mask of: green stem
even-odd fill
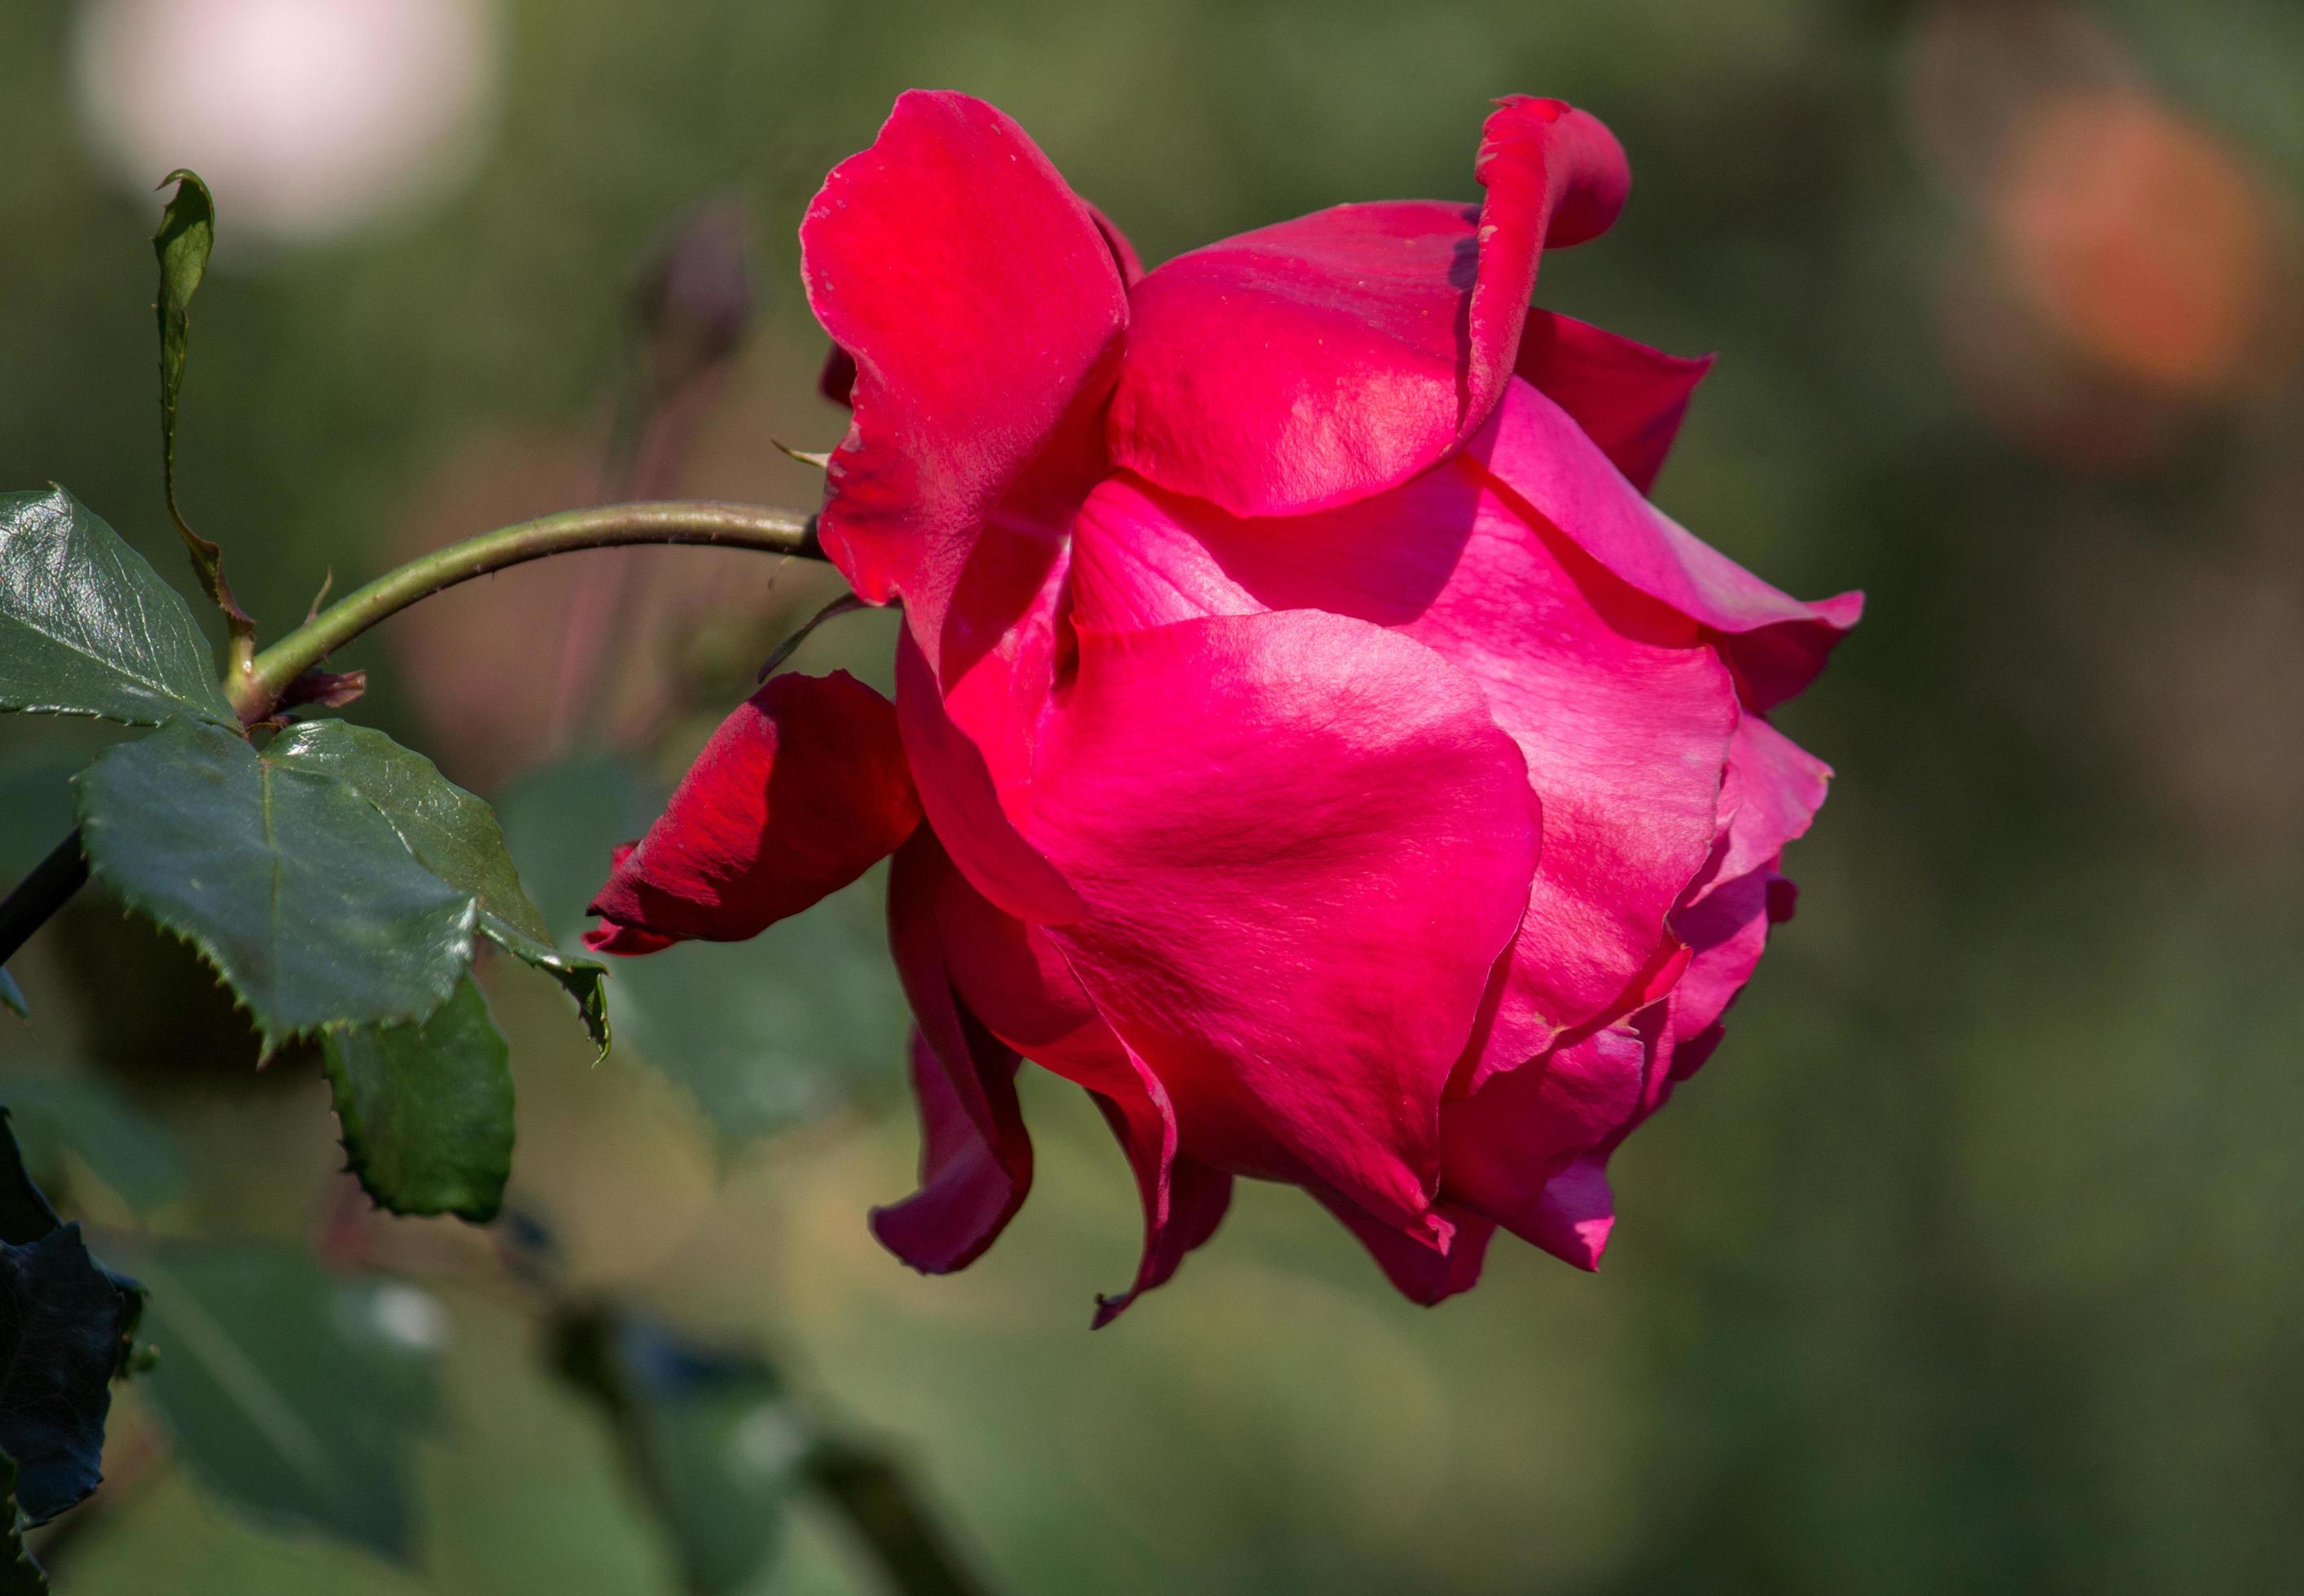
[[[0,903],[0,967],[86,882],[89,873],[82,853],[80,832],[76,829],[61,842]]]
[[[244,724],[264,720],[275,711],[290,685],[326,656],[382,620],[447,587],[530,561],[576,550],[638,545],[688,545],[746,549],[787,556],[824,559],[813,516],[792,511],[699,501],[666,501],[610,505],[553,514],[471,537],[416,560],[353,592],[251,659],[235,637],[224,688]],[[88,879],[77,830],[0,903],[0,965]]]
[[[524,562],[576,550],[640,545],[689,545],[746,549],[790,556],[824,558],[812,517],[796,511],[709,502],[667,501],[610,505],[557,513],[475,536],[413,561],[346,596],[230,673],[224,688],[245,723],[270,716],[291,684],[332,653],[386,617],[449,587]]]

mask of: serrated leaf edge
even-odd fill
[[[241,724],[219,687],[208,684],[216,696],[215,705],[205,705],[185,697],[168,686],[118,672],[136,686],[209,724],[239,730]],[[48,497],[63,501],[68,511],[77,508],[105,528],[126,553],[142,564],[166,594],[174,598],[195,638],[201,637],[189,604],[115,528],[60,484],[50,481]],[[15,703],[0,700],[0,713],[50,714],[109,722],[115,724],[157,728],[174,717],[173,714],[153,720],[130,717],[74,705],[29,701]],[[43,636],[69,652],[119,672],[118,662],[79,646],[74,641],[42,632]]]
[[[499,1184],[494,1202],[482,1205],[424,1208],[400,1204],[371,1180],[368,1164],[360,1144],[366,1137],[366,1129],[348,1110],[348,1077],[335,1049],[329,1045],[331,1037],[361,1031],[406,1028],[402,1026],[344,1026],[322,1039],[322,1063],[330,1088],[332,1109],[339,1126],[338,1143],[346,1158],[346,1172],[352,1174],[363,1191],[377,1207],[400,1217],[425,1218],[447,1215],[478,1225],[491,1223],[503,1211],[504,1188],[509,1185],[510,1159],[508,1154],[504,1181]],[[482,1009],[487,1012],[485,992],[481,992]],[[511,1085],[507,1063],[505,1085]],[[488,1015],[492,1027],[495,1017]]]
[[[552,976],[569,993],[597,1050],[595,1063],[606,1060],[612,1046],[612,1027],[607,1015],[605,985],[609,971],[605,962],[564,953],[489,910],[478,908],[478,895],[470,893],[477,909],[474,932],[513,958]],[[427,865],[395,817],[359,789],[317,766],[299,764],[295,768],[337,781],[380,815],[418,866],[454,891],[466,891]],[[569,977],[588,974],[596,977],[588,997],[576,994]],[[438,773],[436,764],[434,772],[445,784],[487,807],[494,819],[495,806]],[[525,888],[519,882],[517,861],[512,861],[506,846],[506,861],[512,865],[514,884],[526,902]],[[431,764],[419,751],[408,748],[408,752]]]
[[[575,1002],[581,1021],[597,1049],[595,1063],[606,1060],[614,1039],[606,1001],[606,986],[610,968],[603,962],[566,953],[537,942],[484,910],[479,918],[479,934],[508,955],[551,976]],[[571,977],[592,976],[589,994],[580,995],[571,983]]]
[[[465,962],[444,996],[422,1011],[404,1014],[394,1011],[379,1019],[326,1021],[305,1026],[280,1026],[239,988],[224,967],[220,953],[201,935],[167,925],[153,908],[116,878],[93,846],[83,848],[90,874],[114,898],[162,933],[190,947],[217,978],[217,985],[230,994],[234,1009],[252,1018],[262,1043],[259,1068],[290,1043],[370,1026],[422,1024],[438,1013],[454,993],[456,984],[470,973],[470,942],[477,934],[478,899],[468,891],[461,892],[467,905],[462,917],[467,950]],[[85,769],[72,777],[75,815],[86,843],[107,829],[79,810],[79,797]],[[316,771],[301,771],[302,774],[330,781],[344,789],[373,810],[376,806],[347,784]],[[462,891],[443,881],[453,891]]]

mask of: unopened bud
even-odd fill
[[[749,239],[750,220],[741,203],[731,200],[710,205],[686,219],[657,254],[642,277],[637,308],[648,364],[649,379],[660,397],[673,393],[741,347],[755,311]]]

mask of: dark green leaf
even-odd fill
[[[182,598],[106,523],[59,487],[44,492],[0,494],[0,709],[97,716],[131,724],[154,725],[181,714],[236,726],[237,719],[216,684],[208,650]]]
[[[509,1173],[514,1137],[513,1088],[506,1042],[493,1022],[480,988],[468,976],[441,1010],[421,1024],[333,1031],[323,1036],[323,1056],[352,1168],[372,1199],[392,1212],[408,1215],[453,1213],[479,1223],[496,1216]]]
[[[21,989],[4,966],[0,966],[0,1008],[5,1008],[21,1018],[29,1018],[29,1009]]]
[[[69,1148],[94,1176],[140,1212],[159,1207],[182,1193],[184,1175],[181,1153],[169,1129],[97,1076],[65,1074],[11,1059],[0,1071],[0,1102],[4,1102],[34,1162],[45,1171],[54,1171],[62,1149]]]
[[[876,870],[861,882],[744,944],[687,943],[657,955],[616,961],[609,1009],[626,1043],[688,1091],[724,1142],[734,1145],[835,1110],[856,1094],[889,1087],[900,1077],[907,1012],[885,945],[883,872]],[[605,878],[613,846],[639,835],[656,811],[645,790],[622,766],[592,758],[536,773],[506,795],[504,820],[555,934],[571,940],[586,923],[582,910]]]
[[[88,1252],[77,1224],[63,1224],[30,1173],[0,1109],[0,1507],[11,1537],[0,1558],[0,1591],[44,1589],[38,1566],[23,1555],[20,1530],[48,1520],[88,1497],[97,1487],[111,1381],[126,1364],[129,1342],[144,1303],[140,1287],[97,1264]]]
[[[496,918],[510,931],[548,944],[551,938],[538,912],[523,890],[494,812],[484,800],[448,781],[428,758],[401,746],[381,731],[340,721],[320,721],[296,725],[278,738],[265,753],[268,761],[330,776],[356,791],[383,813],[411,853],[434,874],[476,897],[482,913]]]
[[[25,1247],[61,1232],[62,1221],[35,1178],[16,1137],[10,1109],[0,1107],[0,1243]],[[138,1355],[131,1342],[147,1295],[139,1282],[97,1265],[97,1269],[120,1296],[113,1359],[121,1373],[129,1372]]]
[[[523,889],[495,813],[484,800],[448,781],[430,761],[372,729],[326,720],[296,726],[267,749],[266,758],[331,776],[359,792],[384,814],[415,857],[436,876],[476,896],[480,908],[479,931],[497,945],[559,981],[573,998],[602,1052],[608,1045],[603,967],[597,960],[563,954],[555,945],[545,921]]]
[[[161,403],[164,440],[164,488],[169,513],[187,549],[204,591],[225,614],[235,639],[253,638],[253,622],[237,603],[224,573],[222,549],[192,531],[179,509],[174,477],[178,405],[188,353],[190,302],[204,278],[215,240],[216,215],[212,196],[204,182],[192,172],[179,169],[162,181],[178,184],[152,241],[161,270],[157,308],[160,338]]]
[[[665,1526],[688,1591],[698,1596],[723,1596],[752,1584],[782,1538],[784,1514],[809,1448],[809,1430],[774,1367],[750,1348],[700,1344],[632,1313],[609,1308],[572,1313],[556,1329],[558,1359],[563,1376],[597,1400],[611,1419],[627,1468]]]
[[[445,1001],[470,965],[477,911],[474,898],[422,868],[376,808],[343,783],[309,770],[282,766],[229,732],[177,722],[145,740],[111,748],[75,780],[85,849],[93,876],[128,906],[191,944],[222,975],[251,1013],[269,1048],[290,1037],[340,1025],[403,1025],[427,1018]]]
[[[44,1571],[30,1553],[24,1542],[24,1527],[15,1493],[18,1470],[14,1461],[0,1454],[0,1596],[40,1596],[50,1589]]]
[[[120,1285],[90,1257],[75,1222],[27,1245],[0,1245],[0,1448],[17,1463],[17,1504],[29,1523],[41,1524],[89,1496],[97,1488],[111,1381],[121,1363],[127,1300]]]
[[[176,1451],[215,1490],[259,1517],[307,1525],[386,1556],[406,1559],[413,1544],[409,1475],[412,1442],[437,1420],[436,1355],[446,1330],[437,1299],[407,1285],[337,1277],[292,1249],[157,1243],[133,1260],[153,1293],[146,1327],[160,1358],[140,1389],[153,1398],[174,1434]]]

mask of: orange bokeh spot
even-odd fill
[[[2223,143],[2135,90],[2099,89],[2044,97],[2029,110],[2009,140],[1989,210],[2018,291],[2044,321],[2082,350],[2132,379],[2189,397],[2232,389],[2249,377],[2264,352],[2284,266],[2286,232],[2274,197]]]

